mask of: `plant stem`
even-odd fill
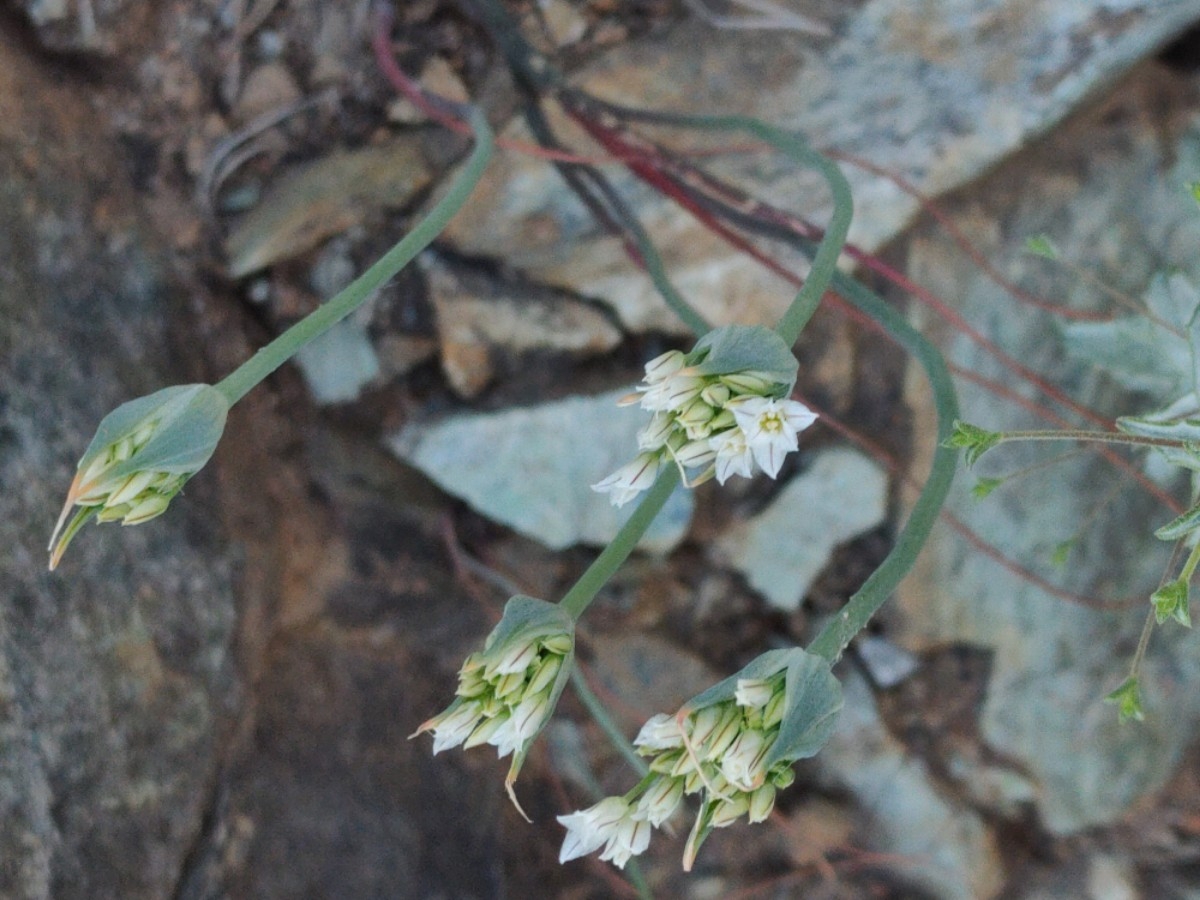
[[[1065,429],[1061,430],[1034,430],[999,432],[999,440],[997,444],[1015,441],[1084,441],[1149,446],[1180,447],[1184,446],[1183,442],[1176,440],[1149,437],[1115,432]]]
[[[263,347],[237,369],[216,385],[232,406],[254,387],[303,347],[324,333],[359,307],[383,284],[394,276],[437,237],[471,194],[485,169],[493,151],[493,137],[483,112],[472,107],[470,121],[475,138],[475,146],[463,169],[455,178],[446,194],[420,223],[356,280],[316,310]]]
[[[611,743],[634,770],[644,777],[649,771],[647,762],[638,755],[632,744],[627,740],[619,727],[587,683],[578,665],[572,668],[570,675],[572,687],[588,712],[608,738]]]
[[[887,557],[833,619],[828,622],[808,647],[808,651],[823,656],[832,663],[837,660],[855,635],[862,630],[908,572],[925,543],[942,507],[956,470],[957,452],[943,445],[953,431],[953,423],[957,416],[957,400],[952,381],[940,352],[881,298],[850,277],[835,271],[833,278],[834,289],[860,310],[882,324],[892,336],[922,364],[931,387],[938,419],[936,449],[928,478],[905,524]]]
[[[657,478],[637,507],[612,540],[559,602],[577,621],[599,591],[632,552],[679,482],[678,468],[670,464]]]

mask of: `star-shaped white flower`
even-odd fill
[[[759,467],[771,478],[775,478],[787,453],[796,449],[798,444],[798,433],[816,421],[817,415],[799,402],[785,399],[775,400],[762,397],[748,397],[731,403],[730,407],[739,426],[745,436],[745,441]]]
[[[648,845],[652,828],[648,821],[634,818],[629,804],[619,797],[609,797],[592,807],[572,814],[558,817],[558,822],[568,829],[559,857],[560,864],[587,855],[604,846],[601,860],[609,860],[622,869],[631,856],[641,854]]]
[[[734,427],[709,438],[710,446],[716,452],[715,465],[715,474],[719,483],[724,484],[732,475],[740,475],[744,477],[751,477],[753,473],[754,456],[740,427]]]
[[[632,461],[599,482],[591,486],[592,490],[602,493],[609,493],[612,504],[618,507],[622,506],[650,487],[657,476],[661,465],[661,457],[659,453],[646,452],[641,454]]]

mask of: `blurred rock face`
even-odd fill
[[[169,350],[181,303],[163,280],[160,250],[134,219],[121,185],[121,164],[98,138],[88,109],[68,88],[53,88],[14,44],[0,43],[0,270],[0,524],[2,607],[0,611],[0,867],[0,895],[9,898],[169,896],[201,825],[217,768],[217,751],[238,695],[230,650],[235,616],[230,565],[211,522],[211,484],[201,480],[182,507],[151,530],[96,528],[81,536],[56,574],[46,572],[46,524],[98,422],[111,407],[165,384],[188,380],[188,373]]]

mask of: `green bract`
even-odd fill
[[[688,355],[688,361],[697,374],[714,376],[751,372],[776,386],[770,396],[787,396],[795,382],[799,365],[789,346],[773,331],[763,326],[730,325],[712,330],[703,336]]]
[[[49,546],[51,554],[50,568],[54,569],[73,537],[93,516],[100,522],[121,520],[124,524],[140,524],[162,513],[187,480],[209,461],[223,432],[229,407],[226,397],[210,385],[194,384],[166,388],[121,405],[103,419],[80,462]],[[73,506],[80,507],[68,523],[67,518]]]
[[[737,673],[725,679],[688,701],[680,710],[684,714],[698,712],[704,708],[735,699],[738,683],[747,680],[766,680],[786,670],[784,706],[778,734],[763,763],[768,769],[778,763],[789,763],[815,755],[830,737],[843,701],[840,684],[832,674],[827,660],[798,648],[767,651]]]

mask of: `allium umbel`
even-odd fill
[[[466,749],[486,743],[496,747],[499,758],[514,755],[505,786],[518,809],[512,786],[533,741],[550,718],[570,674],[574,652],[574,619],[558,606],[532,597],[514,596],[507,604],[501,621],[487,638],[483,650],[469,655],[460,669],[456,698],[446,710],[423,723],[412,736],[432,731],[435,753],[460,745]]]
[[[798,433],[814,422],[817,416],[801,403],[786,398],[795,379],[795,360],[779,339],[766,329],[732,326],[707,335],[690,354],[671,350],[646,364],[643,383],[623,401],[653,412],[651,420],[638,435],[638,458],[592,486],[595,491],[610,494],[611,503],[620,507],[651,486],[663,464],[673,464],[680,468],[684,483],[690,488],[714,477],[722,484],[734,475],[752,476],[756,468],[775,479],[787,453],[798,448]]]
[[[224,394],[209,385],[195,384],[169,387],[121,405],[102,420],[93,439],[80,462],[49,545],[51,570],[55,568],[72,539],[92,517],[99,522],[119,521],[126,525],[139,524],[161,515],[189,478],[208,462],[223,432],[229,406]]]
[[[610,797],[586,811],[558,818],[569,829],[559,861],[566,861],[606,847],[602,857],[621,865],[648,846],[651,829],[662,826],[687,796],[699,795],[699,808],[685,849],[684,868],[690,870],[700,846],[713,829],[726,827],[744,817],[752,824],[765,820],[772,810],[777,791],[794,782],[793,762],[814,755],[830,734],[842,696],[825,660],[799,650],[766,653],[740,672],[693,699],[674,716],[656,715],[646,722],[634,742],[639,754],[649,759],[649,774],[624,797]]]

